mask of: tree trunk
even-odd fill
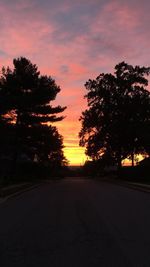
[[[118,155],[118,160],[117,158],[118,164],[118,176],[120,176],[121,172],[122,165],[121,154],[120,152]]]
[[[132,167],[134,167],[134,152],[132,151],[131,155]]]
[[[20,116],[19,112],[17,112],[16,127],[15,132],[16,130],[14,141],[14,149],[12,159],[11,175],[12,179],[14,179],[16,174],[17,168],[18,151],[18,145],[19,145],[18,143],[19,139],[18,132],[19,124]]]
[[[121,156],[118,160],[118,170],[120,170],[122,166],[121,160]]]

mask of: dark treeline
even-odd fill
[[[87,92],[85,98],[87,99],[88,107],[82,114],[80,118],[82,125],[79,135],[80,139],[80,145],[86,147],[86,153],[92,160],[92,162],[86,162],[84,167],[87,172],[97,172],[108,169],[115,169],[115,166],[120,171],[122,168],[122,161],[127,158],[132,160],[132,168],[134,165],[136,154],[141,154],[145,157],[150,157],[150,93],[147,89],[148,83],[147,77],[150,72],[150,67],[144,67],[129,65],[122,61],[120,64],[116,65],[114,74],[104,73],[100,74],[95,80],[88,80],[85,85]]]
[[[62,120],[64,118],[61,114],[65,109],[66,107],[57,106],[53,107],[51,104],[55,99],[60,90],[60,88],[51,77],[41,75],[36,65],[31,63],[28,59],[21,57],[12,61],[14,66],[13,70],[8,67],[1,70],[0,85],[0,158],[1,182],[7,182],[15,180],[31,179],[31,177],[40,177],[53,175],[65,166],[67,163],[63,153],[63,139],[56,127],[52,126],[51,123]]]
[[[86,154],[90,157],[92,161],[86,162],[84,167],[77,170],[71,170],[65,169],[67,161],[63,153],[63,139],[56,127],[51,123],[63,120],[62,113],[67,107],[55,106],[50,105],[60,91],[60,87],[56,83],[50,76],[41,75],[36,65],[31,63],[28,59],[22,57],[13,60],[14,69],[2,67],[0,79],[0,175],[1,183],[6,183],[40,178],[60,176],[63,173],[73,175],[97,175],[102,174],[106,171],[110,171],[114,172],[117,168],[121,174],[122,166],[122,161],[127,158],[132,159],[132,167],[134,165],[137,154],[141,154],[145,157],[150,157],[150,93],[147,89],[148,83],[147,77],[150,72],[150,67],[133,66],[122,62],[116,66],[114,74],[104,73],[100,74],[95,80],[88,80],[85,85],[87,92],[86,97],[88,106],[80,118],[82,126],[81,130],[79,134],[80,140],[80,145],[86,147]],[[136,167],[136,171],[129,172],[125,170],[124,174],[131,174],[136,177],[138,173],[144,174],[142,165]],[[149,171],[148,167],[143,168]]]

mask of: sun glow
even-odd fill
[[[69,165],[75,166],[84,165],[85,162],[87,158],[85,154],[85,149],[76,145],[73,147],[65,147],[64,150],[64,154],[68,160],[69,161]]]
[[[139,162],[144,159],[144,158],[145,157],[140,154],[136,155],[135,156],[134,164],[137,165],[138,163]],[[124,159],[122,163],[123,165],[124,166],[131,166],[132,164],[132,163],[131,159],[125,159],[125,161]]]

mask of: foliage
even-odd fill
[[[60,91],[60,88],[50,76],[42,75],[41,76],[36,65],[31,63],[28,59],[23,57],[13,60],[14,69],[6,68],[3,67],[1,72],[0,87],[0,107],[1,111],[0,118],[7,127],[8,134],[7,135],[10,139],[8,147],[11,152],[9,156],[12,160],[13,171],[15,172],[16,164],[23,156],[27,160],[34,161],[35,157],[39,162],[45,162],[47,161],[52,162],[60,166],[66,163],[63,153],[63,141],[62,137],[58,132],[56,127],[50,126],[50,123],[56,122],[62,120],[64,116],[56,116],[64,111],[66,107],[57,106],[53,107],[50,102],[55,100],[56,96]],[[4,127],[1,128],[1,136],[4,135]],[[5,142],[5,152],[7,142]],[[2,154],[4,155],[4,150]]]
[[[146,88],[148,81],[145,76],[150,74],[150,68],[136,66],[134,67],[124,62],[122,62],[116,65],[114,74],[101,74],[94,80],[89,80],[85,85],[88,92],[86,96],[88,107],[82,114],[80,118],[82,124],[82,128],[79,134],[80,140],[80,145],[86,147],[86,154],[93,159],[98,159],[102,157],[106,154],[108,155],[117,162],[118,166],[121,166],[121,160],[127,157],[131,157],[134,163],[134,153],[148,153],[148,149],[150,148],[149,138],[150,132],[150,92]]]

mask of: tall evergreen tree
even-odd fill
[[[51,106],[51,101],[54,101],[57,95],[60,91],[60,88],[50,76],[42,75],[41,76],[36,65],[31,63],[27,58],[21,57],[13,60],[14,69],[12,71],[9,67],[7,68],[2,67],[2,73],[0,81],[0,104],[3,111],[2,118],[7,118],[9,124],[13,125],[14,130],[13,163],[14,167],[18,158],[21,154],[25,153],[32,160],[38,152],[38,141],[43,143],[43,151],[45,148],[45,154],[47,149],[46,134],[51,136],[49,138],[50,143],[54,132],[56,132],[58,138],[55,138],[55,142],[59,142],[59,148],[62,154],[62,138],[60,145],[59,139],[59,135],[55,127],[52,134],[47,125],[53,122],[59,121],[63,119],[63,116],[56,116],[64,111],[66,107],[57,106],[55,107]],[[41,142],[41,136],[44,131],[45,137],[45,141],[44,138]],[[37,142],[37,135],[40,138]]]

